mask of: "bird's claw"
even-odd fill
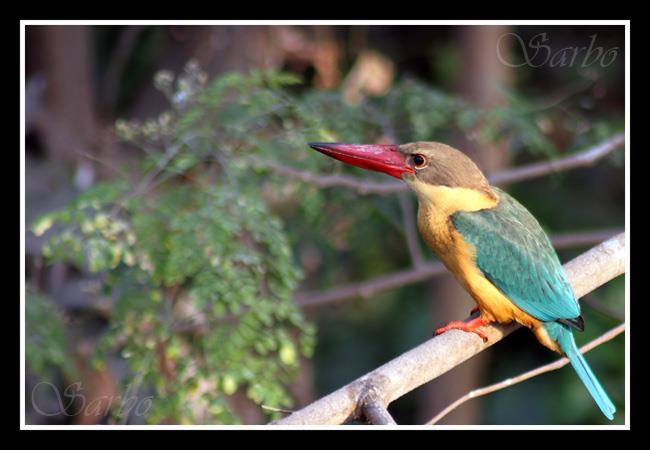
[[[434,336],[436,336],[445,332],[452,329],[456,329],[477,334],[482,339],[484,343],[488,341],[488,337],[481,331],[478,328],[484,325],[484,323],[480,318],[476,318],[471,320],[467,322],[461,321],[453,321],[443,327],[439,328],[435,331]]]

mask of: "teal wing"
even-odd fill
[[[546,322],[573,319],[580,317],[580,308],[562,266],[550,241],[535,218],[520,204],[513,198],[499,189],[493,188],[500,196],[499,205],[493,209],[474,212],[459,212],[452,215],[452,222],[463,238],[476,248],[476,263],[485,276],[511,300],[516,306],[537,319]]]

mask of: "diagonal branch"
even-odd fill
[[[589,166],[608,155],[623,145],[626,137],[622,133],[614,136],[594,146],[587,149],[556,160],[545,161],[502,171],[494,174],[488,178],[491,184],[504,185],[576,168]],[[360,194],[376,194],[385,195],[408,190],[408,186],[401,182],[382,182],[338,174],[330,175],[321,175],[305,170],[290,167],[271,161],[254,160],[253,163],[261,167],[270,169],[278,174],[298,179],[315,185],[322,188],[335,187],[345,187],[356,191]]]
[[[519,375],[485,387],[473,390],[464,395],[445,408],[437,415],[427,422],[429,426],[437,423],[448,414],[463,404],[468,401],[509,387],[539,375],[562,368],[569,363],[568,358],[564,357],[550,363],[542,366]],[[625,331],[625,324],[623,323],[612,329],[580,348],[581,353],[585,353],[602,344],[611,340]]]
[[[347,385],[294,413],[274,423],[284,425],[341,424],[354,417],[367,392],[373,390],[378,393],[383,405],[387,405],[419,386],[434,379],[494,344],[519,327],[518,325],[487,325],[482,330],[488,337],[487,344],[474,334],[455,330],[451,330],[429,340]],[[622,233],[597,246],[564,265],[568,278],[572,285],[577,298],[581,297],[624,272],[626,263],[625,234]]]

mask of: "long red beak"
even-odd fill
[[[398,145],[394,144],[371,144],[367,145],[338,143],[309,143],[308,145],[318,151],[331,157],[352,165],[366,169],[382,172],[400,179],[403,173],[414,173],[413,168],[407,163],[406,156],[398,151]]]

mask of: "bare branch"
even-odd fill
[[[372,425],[397,425],[394,419],[387,410],[385,406],[377,394],[371,391],[362,402],[361,413]]]
[[[502,171],[488,177],[490,183],[497,185],[505,185],[524,180],[540,177],[549,174],[581,167],[589,166],[611,153],[624,144],[625,134],[618,134],[595,146],[559,159],[527,165]],[[320,175],[309,171],[289,167],[275,162],[255,160],[255,164],[271,169],[277,173],[311,183],[321,188],[332,187],[344,187],[352,189],[361,194],[374,194],[385,195],[408,190],[408,186],[400,182],[383,182],[337,174],[333,175]]]
[[[560,159],[532,164],[498,173],[489,178],[490,182],[497,185],[503,185],[527,179],[540,177],[551,173],[555,173],[581,167],[586,167],[592,165],[597,161],[605,157],[624,144],[625,140],[624,134],[618,134],[589,149]]]
[[[343,423],[353,416],[364,398],[369,386],[373,386],[380,391],[384,404],[388,404],[412,390],[452,369],[473,356],[494,344],[519,327],[518,325],[486,325],[482,330],[488,337],[488,342],[484,343],[477,335],[456,330],[451,330],[429,340],[347,385],[294,413],[274,423],[290,425],[339,424]],[[621,233],[569,262],[563,266],[578,298],[584,295],[624,272],[626,255],[625,248],[625,235]]]
[[[473,390],[464,395],[445,408],[437,415],[427,422],[429,426],[437,423],[448,414],[469,400],[477,398],[509,387],[544,373],[560,369],[570,362],[567,357],[563,357],[554,362],[545,365],[519,375],[485,387]],[[625,324],[623,323],[612,329],[580,348],[581,353],[585,353],[602,344],[609,341],[625,331]]]
[[[76,152],[81,156],[102,165],[110,170],[116,174],[120,177],[124,179],[129,179],[126,173],[111,163],[107,160],[96,156],[90,153],[80,150]]]
[[[175,157],[181,149],[183,145],[188,145],[188,142],[195,137],[193,135],[182,140],[182,142],[172,145],[166,146],[165,152],[159,160],[154,168],[145,175],[132,192],[128,193],[115,203],[111,211],[112,216],[131,199],[146,192],[155,185],[154,181],[166,168]]]
[[[297,292],[294,297],[296,303],[303,307],[318,306],[324,304],[338,302],[355,298],[368,298],[380,292],[423,281],[448,272],[442,263],[424,263],[417,267],[395,272],[370,279],[362,282],[345,284],[320,292]],[[621,232],[621,230],[602,230],[602,231],[571,233],[557,235],[551,239],[556,249],[576,247],[602,242],[606,239]]]

